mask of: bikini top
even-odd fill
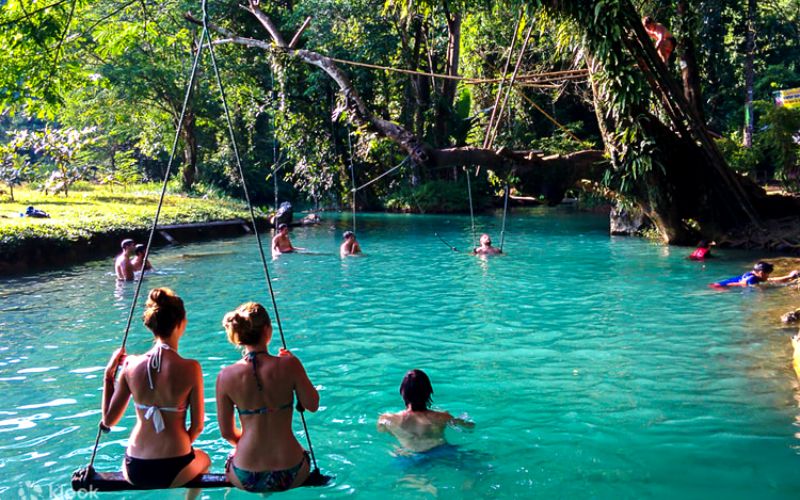
[[[164,430],[165,426],[164,420],[162,412],[182,413],[186,411],[187,405],[185,402],[181,405],[170,407],[154,405],[145,405],[134,402],[134,407],[144,411],[145,420],[152,420],[156,433],[160,433]],[[163,350],[170,350],[170,347],[166,344],[159,342],[154,347],[147,355],[148,359],[147,371],[149,386],[151,390],[155,389],[154,383],[150,369],[154,369],[160,373],[162,362],[162,354]]]
[[[266,406],[254,409],[244,409],[237,406],[237,408],[239,415],[251,415],[275,413],[282,410],[291,409],[293,405],[293,400],[276,408],[270,408]],[[268,351],[249,351],[244,354],[244,358],[248,360],[251,364],[256,383],[259,391],[263,391],[263,387],[257,373],[257,356],[260,354],[268,354]]]

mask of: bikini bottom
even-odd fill
[[[195,459],[195,453],[193,449],[187,454],[182,456],[156,459],[143,459],[132,457],[125,455],[125,467],[127,472],[127,476],[132,485],[150,488],[169,488],[179,473]]]

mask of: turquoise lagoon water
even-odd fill
[[[793,302],[795,290],[714,292],[706,283],[742,272],[755,255],[729,252],[704,265],[684,260],[687,249],[667,248],[638,239],[608,237],[606,217],[551,210],[515,212],[509,220],[505,256],[485,260],[450,251],[433,233],[464,249],[470,246],[468,217],[361,215],[358,229],[367,257],[340,260],[336,250],[348,217],[293,231],[294,242],[318,253],[282,256],[271,268],[287,342],[321,390],[322,407],[307,418],[319,465],[337,478],[331,487],[295,490],[282,497],[501,498],[537,496],[541,498],[798,498],[800,494],[800,400],[787,333],[766,310],[777,301]],[[120,340],[134,287],[115,285],[109,260],[33,276],[0,280],[0,498],[66,495],[70,473],[88,461],[98,421],[102,368]],[[190,321],[180,352],[203,363],[208,422],[196,446],[209,452],[218,473],[230,448],[218,435],[212,390],[217,370],[238,358],[237,350],[228,344],[219,324],[223,314],[245,300],[269,301],[252,236],[157,250],[152,260],[159,272],[147,278],[145,287],[170,286],[185,298]],[[455,448],[433,457],[398,457],[393,439],[375,430],[379,412],[402,409],[397,387],[406,369],[424,368],[433,380],[435,406],[475,420],[474,432],[447,431]],[[131,407],[117,429],[102,439],[96,468],[117,470],[134,417]],[[131,352],[146,351],[151,341],[137,314],[128,347]],[[500,217],[487,215],[477,221],[499,243]],[[206,490],[208,498],[245,498],[251,495],[236,491]],[[183,491],[131,494],[126,497],[179,498]]]

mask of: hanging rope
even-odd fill
[[[503,250],[505,233],[507,214],[508,209],[509,189],[509,185],[507,181],[505,185],[504,206],[503,217],[502,222],[500,238],[500,248],[501,253]]]
[[[244,195],[247,203],[254,232],[257,242],[261,259],[266,282],[268,287],[283,348],[287,348],[285,337],[282,326],[265,254],[260,234],[257,227],[257,222],[254,209],[249,194],[234,132],[223,84],[217,64],[213,46],[213,41],[207,28],[208,18],[206,0],[202,1],[203,14],[203,31],[208,41],[209,53],[219,90],[234,155],[242,183]],[[310,436],[302,407],[298,401],[298,408],[314,469],[318,468]]]
[[[515,67],[505,96],[497,117],[493,131],[484,144],[484,148],[488,149],[492,147],[495,138],[499,129],[499,124],[512,89],[513,89],[517,76],[520,67],[531,36],[534,25],[532,22],[528,30],[524,41],[521,47]]]
[[[407,156],[403,161],[394,167],[375,178],[362,185],[357,188],[355,188],[351,191],[355,192],[359,191],[393,172],[403,166],[411,157]]]
[[[509,50],[498,87],[497,93],[487,127],[483,145],[484,149],[485,148],[490,137],[499,103],[505,81],[513,54],[513,52],[516,42],[518,30],[524,14],[524,10],[520,8],[520,13],[515,24],[511,42],[508,50]]]
[[[353,156],[353,150],[351,138],[351,132],[348,127],[347,133],[349,150],[349,166],[351,175],[352,195],[352,230],[354,234],[356,231],[356,193],[355,178]]]
[[[202,41],[208,30],[204,26],[193,64],[176,130],[157,208],[146,246],[143,262],[147,262],[162,208],[172,167],[177,149],[181,130],[183,125],[189,100],[193,89],[198,66],[203,46]],[[120,349],[124,349],[126,345],[143,280],[145,274],[143,270],[138,278],[127,321]],[[101,420],[88,467],[88,471],[92,469],[98,449],[101,434],[110,430],[102,424]]]
[[[466,174],[468,193],[469,204],[471,225],[471,229],[473,244],[473,248],[477,248],[477,240],[475,228],[473,202],[469,170],[464,166],[465,175]]]

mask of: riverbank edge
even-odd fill
[[[17,240],[10,251],[3,251],[0,257],[0,277],[10,277],[28,273],[53,270],[106,257],[111,263],[120,250],[120,241],[126,238],[134,239],[138,243],[146,243],[150,232],[150,227],[143,226],[130,228],[117,228],[95,232],[87,236],[73,239],[38,237],[34,237]],[[170,229],[157,229],[153,242],[153,247],[158,247],[228,237],[252,234],[252,223],[243,219],[226,219],[166,226]],[[259,231],[265,231],[272,228],[267,217],[257,217],[256,221]],[[173,240],[168,239],[165,234]]]

